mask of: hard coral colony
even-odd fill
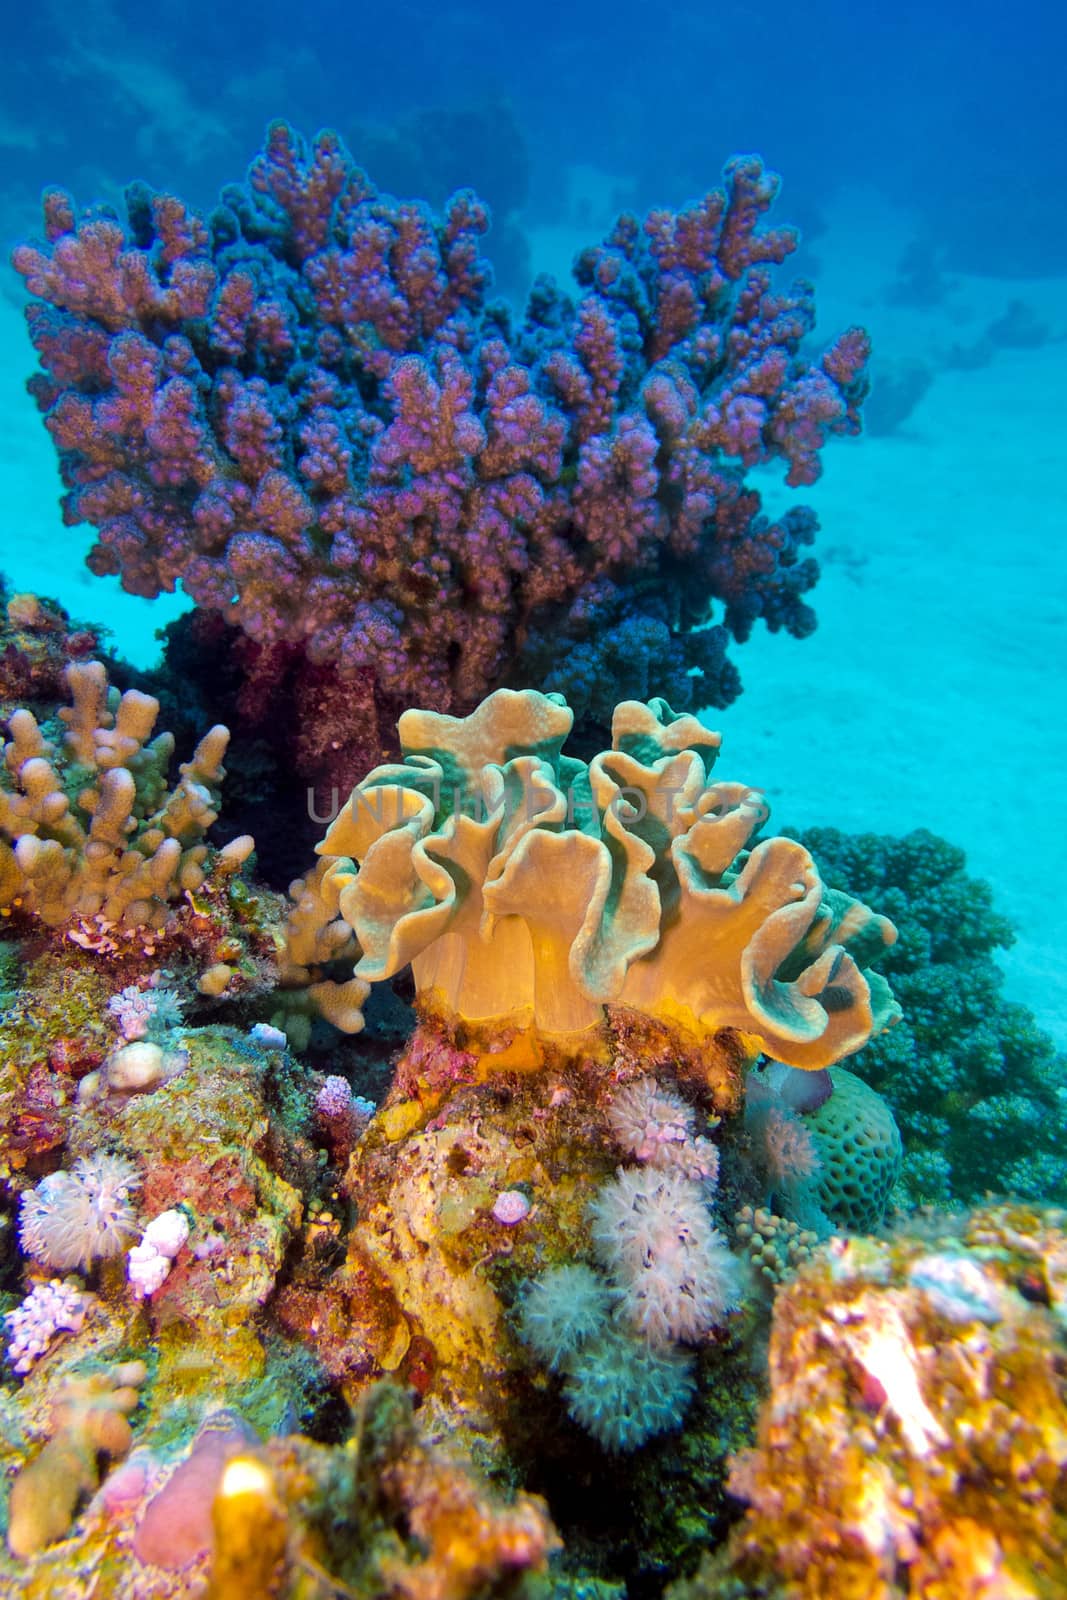
[[[339,748],[374,755],[389,744],[392,718],[410,702],[465,713],[503,680],[539,678],[603,723],[616,699],[662,691],[678,703],[729,704],[740,688],[726,638],[746,639],[756,619],[803,636],[815,623],[803,598],[818,570],[801,552],[817,526],[810,510],[796,507],[772,523],[744,472],[780,460],[792,485],[814,483],[828,436],[855,432],[866,384],[867,336],[851,328],[810,365],[799,350],[815,321],[810,285],[773,290],[769,270],[796,249],[792,228],[759,229],[779,184],[754,156],[730,163],[725,184],[689,211],[622,217],[605,242],[577,258],[575,300],[541,278],[520,321],[490,296],[491,266],[478,252],[488,212],[469,190],[455,195],[443,215],[381,195],[331,132],[310,146],[278,121],[243,185],[231,185],[210,217],[137,184],[127,191],[127,222],[76,210],[65,193],[45,195],[45,244],[19,246],[12,259],[34,298],[26,315],[42,369],[30,384],[60,454],[67,520],[93,524],[100,536],[89,563],[141,596],[182,585],[202,609],[241,629],[242,705],[269,705],[274,727],[289,693],[296,759],[327,749],[326,730],[300,728],[303,715],[334,716]],[[717,600],[725,620],[706,628]]]
[[[60,454],[68,519],[97,527],[92,566],[147,596],[180,580],[199,605],[199,641],[232,624],[233,714],[254,723],[269,703],[285,760],[351,790],[287,898],[262,884],[275,843],[217,831],[229,730],[213,725],[171,783],[161,704],[187,734],[197,686],[161,672],[142,691],[51,603],[16,595],[0,623],[0,693],[9,731],[0,778],[0,1180],[20,1251],[5,1266],[4,1594],[317,1600],[330,1594],[456,1600],[517,1593],[924,1597],[1063,1596],[1067,1219],[1051,1209],[987,1201],[971,1213],[915,1210],[915,1187],[937,1164],[904,1152],[894,1108],[922,1140],[922,1094],[886,1041],[913,1036],[879,966],[922,988],[905,898],[857,859],[858,900],[837,870],[848,849],[770,835],[762,792],[716,774],[720,736],[668,700],[724,705],[739,687],[723,647],[755,622],[809,632],[811,513],[767,519],[744,473],[780,459],[791,485],[812,483],[828,436],[857,431],[868,345],[853,329],[810,364],[811,290],[770,285],[796,236],[760,227],[778,181],[747,156],[692,210],[625,218],[576,264],[577,301],[540,280],[522,322],[489,298],[485,208],[466,192],[435,214],[378,193],[332,133],[305,145],[283,124],[210,218],[135,185],[126,222],[46,196],[46,243],[17,249],[41,371],[31,385]],[[235,821],[258,779],[235,738]],[[933,921],[967,898],[949,875]]]

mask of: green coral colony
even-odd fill
[[[4,1539],[0,1591],[14,1600],[267,1600],[654,1597],[682,1600],[1067,1600],[1067,1235],[1063,1064],[1027,1013],[1002,1001],[992,953],[1011,933],[942,839],[772,835],[762,792],[718,775],[719,735],[649,692],[726,669],[703,612],[675,634],[662,598],[699,545],[741,639],[757,614],[803,633],[801,569],[769,555],[811,537],[806,511],[769,526],[736,467],[784,456],[794,482],[811,482],[824,435],[855,429],[866,343],[853,329],[812,369],[796,365],[797,303],[760,298],[793,236],[754,231],[775,184],[752,159],[696,212],[618,230],[585,266],[587,295],[535,383],[482,305],[473,201],[438,224],[374,195],[328,135],[307,159],[278,124],[245,209],[217,234],[167,197],[134,196],[130,237],[50,197],[50,254],[28,256],[43,403],[79,504],[99,515],[106,558],[153,591],[177,549],[166,518],[196,517],[207,632],[226,559],[246,560],[238,617],[263,677],[279,638],[293,654],[279,710],[301,779],[370,753],[288,895],[268,886],[251,834],[224,831],[225,725],[194,737],[195,690],[135,676],[47,600],[11,595],[0,623],[0,1131],[6,1344],[0,1447]],[[530,517],[522,627],[549,601],[593,620],[627,528],[644,529],[647,617],[620,588],[602,620],[611,651],[576,646],[572,699],[506,683],[500,641],[490,653],[442,573],[438,623],[416,637],[418,574],[393,561],[405,611],[308,541],[299,597],[328,624],[358,599],[351,635],[301,657],[258,542],[288,571],[280,539],[312,492],[323,529],[359,517],[402,553],[409,507],[439,472],[464,485],[463,516]],[[355,269],[357,234],[394,281],[347,350],[327,287]],[[301,839],[280,800],[234,739],[235,813]],[[299,368],[304,456],[282,437],[279,381],[297,338],[333,369]],[[639,635],[646,686],[598,726],[611,656],[634,667]],[[414,317],[411,240],[434,267],[438,317]],[[264,281],[208,259],[243,228]],[[422,672],[430,704],[363,731]],[[462,645],[452,683],[430,645],[446,621]],[[459,416],[451,445],[415,414],[430,402]],[[371,488],[346,478],[357,448],[351,430],[377,463]],[[382,414],[340,409],[344,384],[358,381]],[[641,284],[645,346],[621,338]],[[203,444],[218,401],[230,432]]]

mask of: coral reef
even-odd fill
[[[1067,1218],[1018,1203],[903,1218],[892,1062],[935,1025],[963,969],[962,999],[997,996],[987,952],[1002,929],[948,847],[921,836],[897,845],[814,837],[833,869],[824,880],[806,844],[757,835],[768,814],[760,792],[714,778],[719,736],[659,699],[615,708],[611,747],[582,760],[564,750],[574,715],[560,697],[501,688],[468,717],[414,710],[400,718],[401,760],[373,769],[351,794],[288,905],[252,884],[245,843],[219,864],[206,837],[219,801],[221,729],[169,790],[154,697],[111,691],[99,662],[71,665],[72,706],[52,715],[46,654],[28,644],[41,669],[34,711],[13,708],[0,812],[10,837],[0,1020],[0,1224],[18,1235],[0,1278],[10,1369],[0,1392],[0,1482],[8,1491],[0,1587],[15,1600],[82,1592],[103,1600],[319,1600],[328,1595],[448,1600],[671,1593],[677,1600],[1064,1597]],[[171,839],[179,851],[153,892],[107,900]],[[899,1009],[873,961],[903,977],[913,1015],[883,1036]],[[43,890],[26,868],[26,840],[59,850]],[[935,1062],[928,1091],[968,1172]],[[919,1150],[906,1181],[933,1168],[906,1099],[900,1118]],[[96,826],[115,772],[123,789],[106,841]]]
[[[651,1196],[665,1190],[664,1204],[647,1218],[655,1258],[643,1267],[628,1233],[621,1256],[606,1223],[619,1149],[612,1127],[612,1104],[654,1063],[664,1102],[685,1100],[690,1122],[711,1126],[738,1103],[742,1062],[729,1038],[697,1045],[678,1033],[611,1010],[603,1027],[564,1041],[542,1040],[538,1056],[520,1028],[472,1030],[430,1016],[421,1022],[397,1068],[393,1087],[352,1153],[342,1188],[356,1212],[343,1268],[328,1282],[329,1313],[313,1294],[313,1268],[280,1296],[279,1314],[293,1333],[310,1341],[349,1396],[382,1371],[407,1380],[422,1397],[422,1409],[494,1474],[512,1474],[516,1458],[545,1473],[545,1451],[629,1457],[706,1400],[701,1362],[733,1347],[726,1314],[739,1297],[738,1266],[709,1216],[710,1191],[678,1170],[644,1164],[623,1170]],[[499,1216],[501,1194],[523,1195],[517,1215]],[[676,1225],[683,1210],[693,1241],[679,1238]],[[655,1519],[649,1502],[642,1525],[649,1532]],[[635,1205],[632,1234],[643,1224]]]
[[[530,1494],[504,1495],[483,1481],[461,1457],[425,1435],[402,1391],[385,1383],[371,1390],[360,1407],[354,1437],[348,1445],[326,1446],[294,1434],[265,1441],[224,1411],[211,1414],[184,1452],[137,1449],[106,1480],[69,1534],[73,1495],[96,1484],[98,1451],[121,1456],[130,1443],[125,1413],[138,1401],[136,1388],[114,1389],[115,1382],[144,1383],[145,1365],[131,1363],[72,1385],[56,1416],[61,1429],[17,1481],[10,1545],[21,1561],[2,1564],[5,1592],[15,1600],[66,1592],[84,1579],[105,1600],[161,1600],[181,1594],[211,1600],[294,1600],[311,1595],[392,1593],[415,1600],[469,1600],[512,1593],[524,1573],[541,1571],[559,1542],[541,1499]],[[59,1534],[68,1534],[62,1546],[47,1548]]]
[[[265,889],[251,889],[244,875],[253,842],[244,835],[217,849],[205,837],[216,815],[227,731],[213,728],[170,788],[166,776],[173,743],[169,733],[151,736],[158,703],[139,691],[110,690],[100,662],[69,663],[65,671],[74,704],[12,709],[0,785],[0,951],[10,976],[0,1022],[0,1172],[20,1171],[63,1143],[75,1095],[134,1092],[181,1070],[181,1050],[174,1044],[183,1015],[249,1007],[277,983],[283,901]]]
[[[905,1020],[889,1034],[874,1039],[850,1065],[890,1104],[905,1145],[901,1183],[916,1201],[976,1200],[989,1190],[1030,1199],[1067,1200],[1067,1167],[1062,1159],[1067,1135],[1067,1064],[1024,1006],[1005,1001],[994,953],[1014,940],[1010,924],[994,908],[990,886],[967,875],[963,851],[923,829],[899,838],[815,829],[799,835],[815,857],[826,883],[861,896],[877,911],[900,922],[901,938],[874,960],[891,980]]]
[[[894,937],[892,925],[849,897],[825,892],[806,850],[780,837],[746,848],[768,812],[761,794],[740,784],[709,781],[720,739],[694,717],[675,715],[664,702],[620,704],[613,717],[612,748],[585,764],[562,753],[573,715],[558,697],[500,689],[466,720],[429,712],[406,712],[398,728],[405,762],[375,769],[356,789],[319,846],[320,867],[294,886],[295,911],[289,945],[298,969],[339,956],[354,933],[360,951],[356,979],[382,980],[411,962],[419,995],[470,1021],[526,1017],[543,1034],[566,1034],[595,1026],[608,1002],[680,1025],[700,1037],[733,1028],[779,1060],[815,1072],[858,1048],[896,1014],[887,987],[856,962]]]
[[[777,1293],[770,1344],[770,1393],[761,1413],[756,1446],[735,1458],[730,1487],[748,1508],[724,1551],[711,1558],[697,1578],[670,1589],[671,1600],[814,1600],[865,1595],[874,1600],[977,1600],[992,1595],[1048,1600],[1067,1595],[1063,1550],[1067,1529],[1064,1263],[1067,1257],[1064,1213],[1010,1204],[956,1216],[932,1214],[887,1241],[839,1241]]]
[[[549,628],[557,673],[594,716],[602,707],[590,684],[627,658],[706,704],[728,704],[740,684],[724,653],[728,633],[744,640],[757,619],[803,636],[815,623],[803,598],[818,570],[799,554],[816,529],[812,512],[796,507],[772,523],[744,474],[760,464],[784,462],[790,486],[813,483],[827,438],[858,431],[869,341],[851,328],[810,365],[799,351],[815,322],[811,285],[773,288],[770,271],[797,247],[793,229],[760,227],[780,184],[753,155],[730,161],[723,184],[687,211],[621,217],[603,244],[582,252],[575,265],[577,301],[539,279],[521,323],[487,297],[492,271],[478,252],[488,211],[468,189],[453,195],[442,213],[381,195],[331,131],[307,146],[286,123],[274,122],[244,185],[231,185],[206,219],[174,197],[131,186],[125,227],[107,213],[76,214],[71,198],[56,189],[45,195],[45,242],[17,247],[13,259],[33,298],[26,315],[41,369],[30,385],[60,454],[67,519],[98,528],[91,566],[147,597],[181,584],[201,607],[243,630],[244,710],[292,727],[292,746],[316,776],[355,779],[336,764],[360,721],[365,749],[387,750],[393,715],[407,700],[462,713],[514,671],[527,682]],[[319,759],[296,741],[314,709]]]
[[[299,1088],[293,1065],[275,1051],[267,1054],[229,1029],[185,1030],[182,1072],[136,1093],[76,1096],[64,1110],[63,1138],[69,1165],[22,1192],[23,1243],[36,1249],[43,1225],[35,1215],[48,1201],[49,1259],[61,1248],[67,1265],[75,1256],[97,1292],[76,1291],[70,1278],[66,1298],[79,1299],[76,1315],[53,1317],[55,1337],[36,1356],[14,1401],[10,1400],[2,1460],[21,1498],[12,1500],[9,1543],[18,1554],[42,1548],[67,1530],[83,1496],[95,1490],[97,1450],[124,1454],[130,1438],[104,1417],[102,1433],[73,1436],[55,1397],[88,1395],[94,1409],[74,1421],[96,1429],[102,1408],[130,1409],[110,1400],[108,1373],[135,1352],[148,1352],[147,1414],[139,1424],[129,1474],[106,1480],[106,1525],[111,1531],[127,1502],[141,1503],[206,1416],[232,1405],[251,1430],[277,1431],[290,1411],[312,1409],[310,1364],[302,1374],[278,1343],[264,1312],[318,1179],[316,1156],[299,1132]],[[85,1198],[65,1207],[73,1216],[53,1216],[53,1197],[69,1190]],[[106,1211],[106,1237],[97,1216],[106,1197],[94,1178],[104,1175],[115,1200]],[[127,1264],[105,1258],[132,1243]],[[35,1456],[32,1443],[43,1435],[52,1440]],[[14,1173],[7,1188],[18,1190],[25,1178]],[[90,1515],[84,1538],[100,1532]],[[32,1203],[34,1228],[27,1229],[27,1206]],[[25,1332],[16,1313],[13,1336]]]

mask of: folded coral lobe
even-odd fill
[[[363,952],[356,971],[369,981],[390,976],[411,961],[420,996],[471,1022],[514,1019],[554,1036],[594,1027],[608,1003],[659,1018],[702,1038],[728,1028],[749,1036],[756,1048],[792,1066],[816,1071],[862,1047],[897,1010],[884,980],[859,964],[896,937],[892,924],[848,896],[825,890],[809,851],[785,837],[751,842],[769,813],[762,794],[739,783],[710,780],[720,741],[696,717],[676,715],[664,701],[625,702],[615,710],[612,747],[586,764],[563,754],[571,714],[557,697],[501,690],[465,719],[429,712],[407,713],[399,725],[404,760],[369,773],[318,848],[346,877],[336,905]]]

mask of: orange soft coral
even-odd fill
[[[378,767],[359,785],[317,849],[323,862],[299,887],[291,935],[296,965],[306,965],[309,951],[340,955],[354,933],[361,954],[355,973],[372,982],[390,977],[411,962],[419,991],[469,1022],[525,1018],[546,1034],[577,1033],[598,1023],[608,1002],[676,1024],[701,1038],[727,1028],[755,1037],[759,1049],[797,1067],[819,1069],[861,1047],[896,1011],[885,984],[857,963],[896,936],[891,924],[851,898],[825,890],[808,851],[784,837],[749,843],[768,815],[761,793],[739,784],[710,781],[720,739],[693,717],[675,715],[663,701],[622,703],[614,712],[612,748],[585,764],[562,753],[573,715],[558,696],[500,690],[467,719],[411,710],[398,723],[404,763]]]

